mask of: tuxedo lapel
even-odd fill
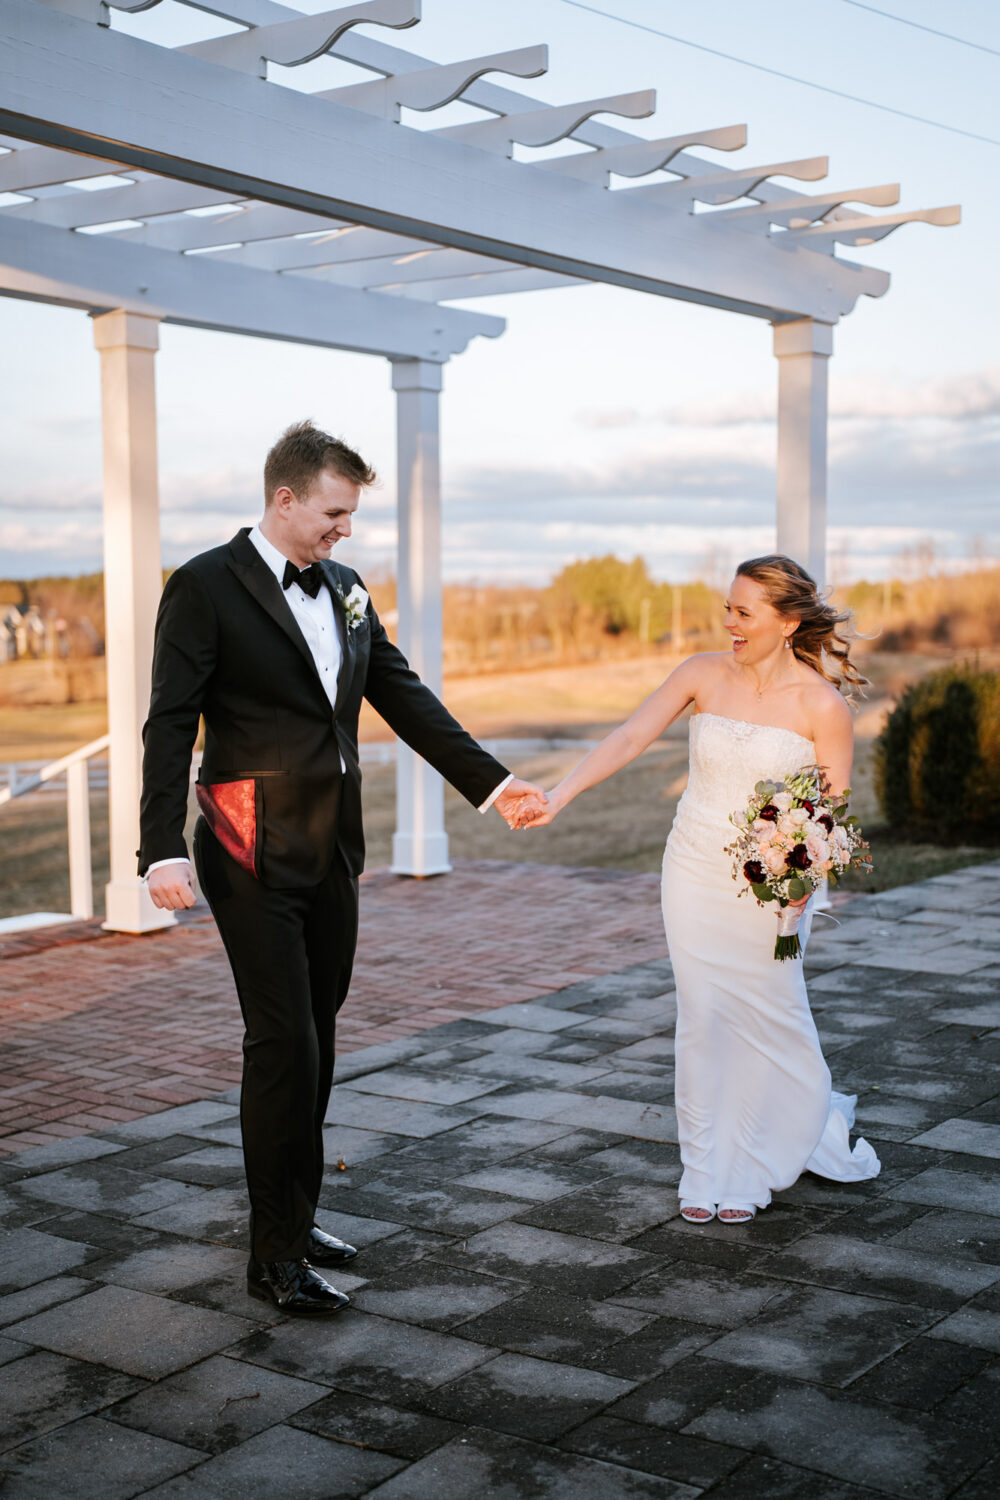
[[[344,602],[344,589],[337,565],[329,559],[320,563],[321,570],[332,595],[335,619],[340,640],[342,654],[341,667],[338,679],[334,716],[339,712],[352,680],[356,661],[356,648],[353,638],[353,633],[348,627]]]
[[[248,538],[248,531],[242,529],[230,543],[227,563],[238,579],[300,652],[311,670],[322,691],[322,686],[313,656],[275,577]]]

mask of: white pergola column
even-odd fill
[[[439,394],[442,388],[442,364],[423,360],[393,360],[392,382],[397,402],[398,557],[397,570],[398,642],[409,662],[427,686],[440,695],[442,684],[441,516],[439,444]],[[400,741],[397,747],[397,827],[393,840],[392,871],[400,875],[427,876],[449,872],[448,841],[444,825],[444,788],[441,776]]]
[[[821,587],[825,581],[826,561],[828,363],[833,347],[833,325],[807,319],[774,326],[774,352],[779,362],[777,483],[777,550],[805,566]]]
[[[155,909],[137,872],[142,752],[141,731],[149,703],[154,624],[162,583],[159,527],[155,374],[159,319],[116,310],[94,318],[94,337],[101,361],[104,492],[104,564],[109,753],[110,881],[106,888],[106,929],[137,934],[173,924],[173,914]]]

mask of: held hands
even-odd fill
[[[196,900],[192,870],[188,861],[182,860],[161,866],[150,873],[146,882],[153,905],[159,909],[174,911],[192,907]]]
[[[552,823],[560,810],[553,794],[540,793],[536,796],[526,796],[520,804],[516,822],[512,823],[511,827],[516,829],[539,828]]]
[[[542,807],[545,802],[545,794],[542,789],[526,781],[514,778],[496,798],[493,805],[504,819],[512,830],[525,825],[520,821],[525,803]]]

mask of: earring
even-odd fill
[[[792,649],[792,642],[790,636],[786,636],[784,639],[784,645],[785,649]]]

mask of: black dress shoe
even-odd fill
[[[350,1303],[348,1297],[338,1291],[315,1272],[305,1259],[262,1262],[251,1259],[247,1271],[247,1290],[249,1295],[263,1301],[269,1301],[282,1312],[296,1315],[319,1316],[331,1314]]]
[[[323,1267],[337,1266],[354,1259],[359,1251],[349,1244],[326,1234],[314,1225],[311,1230],[304,1258],[312,1265]]]

